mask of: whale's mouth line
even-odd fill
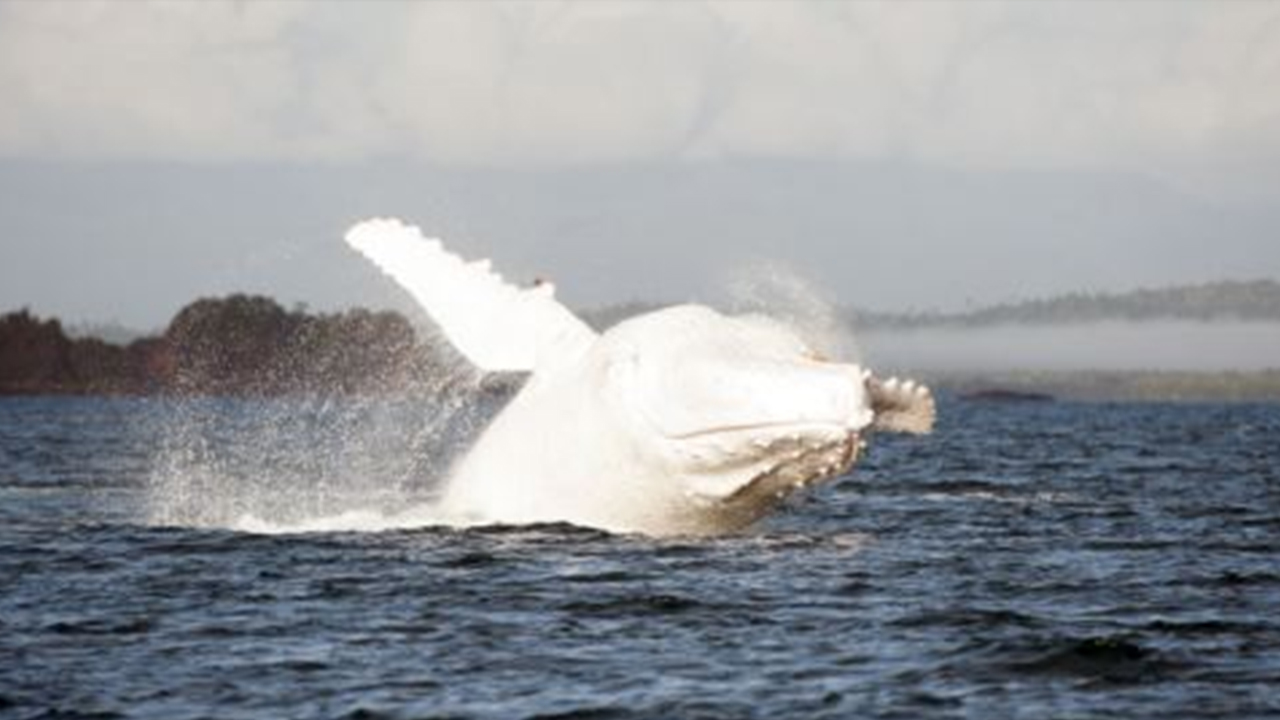
[[[838,421],[804,420],[795,421],[767,421],[720,426],[679,433],[663,433],[668,440],[684,441],[710,438],[727,435],[737,435],[755,433],[774,435],[799,434],[816,430],[825,430],[835,433],[853,431]]]

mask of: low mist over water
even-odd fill
[[[869,330],[858,333],[859,344],[870,362],[875,365],[964,372],[1019,370],[1044,370],[1057,371],[1094,370],[1244,371],[1269,369],[1280,366],[1280,322],[1227,322],[1154,321],[1137,323],[1113,322],[1043,326],[1011,325],[984,327],[935,327]]]

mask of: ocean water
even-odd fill
[[[1091,718],[1280,717],[1280,407],[1263,405],[985,404],[942,398],[939,430],[926,439],[880,437],[855,472],[801,498],[750,532],[716,539],[646,539],[562,526],[263,534],[233,529],[245,515],[294,521],[365,502],[373,515],[431,496],[430,476],[446,463],[432,410],[405,403],[373,409],[328,402],[298,407],[283,401],[176,403],[115,399],[12,399],[0,401],[0,717],[9,718]]]

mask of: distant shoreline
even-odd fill
[[[920,375],[935,393],[951,399],[968,402],[1022,402],[1025,396],[1041,401],[1091,402],[1228,403],[1280,403],[1280,370],[1240,372],[1090,371],[1029,371],[986,373],[924,373]],[[176,396],[279,397],[326,393],[356,394],[340,388],[275,389],[246,392],[235,390],[176,390],[159,387],[144,389],[100,384],[87,386],[57,384],[7,385],[0,381],[0,399],[30,397],[157,397]],[[505,383],[496,381],[479,383],[478,388],[500,392]],[[395,392],[395,388],[381,387],[376,392]]]
[[[1254,371],[1167,371],[1151,370],[1039,371],[1035,370],[956,373],[942,371],[921,373],[939,390],[959,396],[1006,392],[1014,394],[1045,395],[1055,399],[1074,401],[1124,402],[1280,402],[1280,369]]]
[[[56,319],[41,319],[24,310],[0,315],[0,396],[280,396],[304,394],[415,393],[440,391],[457,379],[458,360],[451,349],[420,335],[406,318],[396,313],[353,310],[336,314],[317,314],[285,309],[269,297],[234,295],[225,298],[197,300],[182,309],[164,331],[119,346],[93,337],[72,337]],[[1276,368],[1243,371],[1099,370],[914,370],[911,374],[925,380],[940,394],[993,398],[1031,396],[1087,401],[1229,402],[1280,402],[1280,369]],[[507,384],[496,380],[482,384],[493,388]]]
[[[1266,278],[1251,280],[1229,280],[1141,289],[1115,293],[1074,293],[995,304],[964,311],[946,312],[933,310],[890,312],[865,310],[853,307],[834,308],[841,319],[861,331],[898,332],[922,330],[961,330],[1016,326],[1054,327],[1102,323],[1142,323],[1154,321],[1229,322],[1280,323],[1280,281]],[[607,327],[627,317],[657,309],[660,305],[648,302],[633,301],[579,310],[580,314],[597,328]]]

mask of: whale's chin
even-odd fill
[[[840,476],[850,470],[864,445],[859,433],[837,426],[822,427],[820,431],[809,425],[803,433],[797,430],[768,436],[757,435],[749,444],[768,454],[763,458],[750,463],[743,468],[748,473],[729,473],[717,480],[714,474],[695,480],[690,495],[700,497],[701,516],[687,529],[694,534],[720,533],[741,530],[767,515],[795,493]],[[733,429],[719,433],[740,441],[746,429]]]

